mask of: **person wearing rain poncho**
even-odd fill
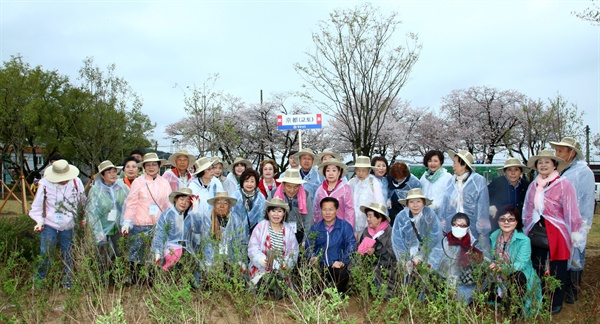
[[[237,200],[237,204],[233,208],[234,212],[241,216],[247,224],[246,228],[248,231],[247,236],[251,235],[254,228],[263,217],[265,202],[265,198],[258,188],[259,175],[255,170],[251,169],[244,171],[240,178],[240,182],[241,186],[232,196]]]
[[[274,198],[266,203],[266,208],[264,219],[258,223],[251,235],[248,246],[249,268],[249,273],[252,284],[260,286],[261,284],[265,286],[268,293],[272,295],[279,300],[283,294],[283,284],[290,284],[289,275],[291,270],[296,263],[299,252],[299,247],[292,227],[286,222],[289,209],[288,204],[283,200],[279,198]]]
[[[388,193],[387,202],[388,210],[392,226],[395,221],[395,219],[399,212],[403,210],[404,206],[399,201],[406,198],[408,191],[415,188],[421,188],[421,184],[418,178],[411,174],[409,167],[405,162],[395,162],[390,168],[388,182]]]
[[[243,158],[239,157],[234,160],[234,162],[227,167],[228,173],[227,178],[223,182],[223,188],[232,196],[238,191],[241,185],[240,180],[241,175],[247,170],[252,169],[252,165],[250,161]]]
[[[129,192],[129,188],[122,182],[117,181],[117,172],[123,168],[114,166],[112,162],[107,160],[102,162],[98,167],[98,172],[95,176],[95,185],[90,189],[86,206],[87,225],[91,228],[93,237],[99,249],[101,264],[105,272],[108,260],[116,256],[120,256],[120,252],[118,249],[118,241],[121,237],[119,231],[122,218],[124,202]]]
[[[488,186],[489,197],[490,205],[489,210],[492,232],[499,229],[497,218],[497,210],[505,206],[511,205],[521,211],[527,190],[529,186],[529,181],[521,176],[530,169],[522,164],[520,160],[516,158],[510,158],[505,161],[504,167],[497,170],[503,175],[494,179]]]
[[[566,168],[566,162],[549,150],[541,150],[539,154],[530,158],[527,166],[539,173],[529,187],[523,209],[523,232],[530,237],[532,245],[532,262],[537,274],[541,277],[548,273],[560,281],[560,285],[554,292],[551,312],[555,314],[561,311],[567,274],[568,262],[575,248],[582,248],[585,241],[585,231],[579,211],[575,189],[567,178],[558,174]]]
[[[550,142],[551,146],[555,149],[555,155],[566,161],[567,166],[560,176],[567,178],[571,183],[576,191],[578,206],[583,222],[584,231],[580,232],[584,235],[582,247],[577,247],[575,251],[571,256],[571,261],[568,265],[568,272],[565,302],[569,303],[573,303],[578,300],[578,290],[581,282],[585,258],[585,249],[587,238],[587,234],[591,227],[594,214],[595,202],[594,194],[595,190],[594,174],[585,161],[578,142],[574,138],[566,137],[559,142]]]
[[[387,176],[388,172],[388,163],[385,157],[381,156],[374,156],[371,161],[371,165],[373,168],[372,173],[379,182],[380,182],[384,199],[387,200],[388,198],[388,184],[389,180]]]
[[[354,229],[357,237],[359,237],[367,227],[367,217],[365,213],[361,211],[361,205],[368,205],[372,202],[376,202],[385,205],[385,199],[384,199],[380,183],[375,177],[376,176],[370,174],[372,167],[370,163],[370,158],[366,156],[358,156],[354,165],[348,168],[355,168],[355,177],[349,180],[348,184],[352,190],[355,215],[355,220]]]
[[[213,176],[216,178],[223,184],[226,179],[226,178],[223,174],[224,169],[227,169],[228,165],[227,163],[223,161],[220,157],[216,156],[214,156],[210,158],[210,160],[213,164],[213,169],[212,167],[213,172]]]
[[[442,231],[439,218],[433,210],[429,207],[433,202],[425,196],[420,188],[410,189],[406,198],[400,202],[408,207],[397,215],[393,228],[392,237],[393,249],[397,259],[402,262],[402,264],[409,274],[413,271],[414,267],[424,262],[429,262],[429,256],[433,250],[439,243],[442,237]]]
[[[439,216],[441,211],[440,209],[444,199],[445,191],[452,176],[446,169],[442,167],[444,160],[444,154],[438,150],[430,150],[425,155],[423,159],[423,165],[427,168],[420,179],[424,195],[428,197],[432,200],[432,204],[427,207],[431,208]]]
[[[304,190],[303,185],[305,181],[301,179],[300,172],[296,169],[287,169],[281,179],[282,184],[277,189],[274,196],[281,199],[287,203],[289,207],[289,211],[286,222],[292,227],[299,245],[303,243],[305,235],[313,224],[313,199],[308,192]]]
[[[151,249],[155,257],[155,263],[160,266],[166,271],[178,263],[182,256],[184,251],[195,257],[195,255],[201,245],[202,227],[203,223],[200,211],[200,204],[198,198],[191,198],[195,195],[190,188],[182,188],[178,190],[170,193],[169,199],[173,205],[161,213],[157,222],[154,237],[153,237]]]
[[[299,165],[298,169],[301,175],[301,177],[305,182],[303,186],[306,191],[310,193],[310,195],[314,197],[316,196],[316,192],[320,186],[321,180],[318,169],[319,169],[315,164],[315,158],[316,156],[313,151],[309,148],[304,148],[298,152],[294,155],[294,159]]]
[[[230,197],[226,191],[216,193],[215,197],[208,199],[208,204],[214,208],[209,212],[205,210],[201,211],[203,223],[202,228],[203,232],[202,236],[203,240],[201,265],[204,271],[209,271],[211,267],[220,261],[228,264],[228,267],[239,266],[245,269],[248,238],[248,224],[245,219],[232,210],[232,207],[236,205],[237,199]]]
[[[188,186],[188,182],[192,179],[192,175],[189,171],[190,166],[194,164],[196,160],[194,155],[187,152],[187,150],[179,150],[171,155],[168,160],[169,164],[173,167],[167,171],[161,176],[168,181],[173,192],[177,190]]]
[[[456,152],[449,150],[449,156],[454,160],[453,167],[454,174],[444,191],[446,193],[444,199],[443,204],[440,208],[440,219],[442,223],[442,231],[448,233],[451,229],[451,218],[457,213],[465,213],[470,219],[471,235],[474,235],[478,240],[482,250],[487,253],[490,245],[489,234],[491,230],[491,226],[489,216],[489,197],[486,179],[482,176],[476,173],[473,167],[474,159],[470,152],[463,150]]]
[[[342,162],[335,159],[330,159],[319,166],[319,172],[325,177],[325,181],[319,186],[316,192],[314,202],[314,224],[319,223],[323,218],[321,207],[321,200],[327,197],[334,197],[338,202],[339,207],[337,211],[337,217],[348,222],[354,230],[355,226],[355,214],[352,190],[349,185],[341,180],[348,171],[348,167]]]
[[[188,182],[188,186],[194,194],[198,196],[199,204],[203,204],[203,209],[213,210],[211,206],[207,204],[208,199],[213,198],[217,192],[225,191],[221,183],[217,178],[213,176],[212,168],[214,161],[204,157],[202,157],[195,162],[195,172],[193,173],[194,177]]]

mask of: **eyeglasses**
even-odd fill
[[[500,217],[498,220],[499,223],[513,223],[517,221],[516,218],[512,217]]]
[[[456,227],[465,228],[469,227],[469,225],[463,224],[452,224],[452,226]]]

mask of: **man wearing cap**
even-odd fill
[[[164,178],[168,181],[173,192],[181,188],[186,187],[188,182],[191,178],[191,174],[188,170],[191,165],[194,165],[195,161],[195,156],[191,154],[186,150],[179,150],[170,156],[168,160],[169,164],[173,167],[171,169],[166,171],[162,176]]]
[[[313,197],[304,189],[303,185],[305,181],[301,179],[300,172],[296,169],[287,169],[280,180],[283,184],[278,187],[274,195],[274,198],[279,198],[285,201],[289,207],[289,213],[287,221],[292,227],[297,239],[298,244],[302,244],[304,239],[304,235],[310,228],[313,224]]]
[[[46,171],[44,176],[39,183],[39,188],[33,202],[29,215],[36,223],[34,231],[40,234],[40,248],[43,261],[37,270],[36,281],[36,286],[42,285],[39,281],[44,279],[50,264],[49,256],[59,240],[64,269],[63,271],[65,288],[70,288],[71,256],[71,251],[73,235],[73,229],[78,222],[78,209],[85,204],[84,186],[78,177],[79,171],[75,166],[71,165],[65,160],[57,160]]]
[[[529,181],[522,176],[525,172],[530,170],[516,158],[510,158],[506,160],[503,168],[497,170],[502,173],[502,176],[495,178],[488,186],[490,205],[489,209],[491,228],[492,232],[498,229],[497,213],[498,209],[502,208],[508,205],[512,205],[518,210],[522,210],[527,190],[529,186]]]
[[[294,155],[294,160],[299,162],[298,163],[300,167],[299,171],[302,178],[305,182],[303,186],[314,198],[316,191],[321,183],[318,173],[317,166],[313,167],[315,156],[311,148],[304,148]]]
[[[566,289],[566,296],[565,301],[568,303],[573,303],[578,300],[578,289],[581,283],[581,278],[584,266],[585,256],[585,243],[587,240],[587,234],[591,227],[594,214],[595,202],[594,197],[595,187],[594,176],[592,171],[584,160],[579,143],[573,137],[565,137],[559,142],[550,142],[551,146],[555,149],[555,155],[566,161],[567,166],[561,175],[569,180],[575,189],[577,197],[577,201],[583,224],[584,231],[580,231],[585,235],[582,249],[576,248],[569,263],[569,268]]]

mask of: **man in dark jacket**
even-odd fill
[[[490,204],[489,210],[490,214],[490,221],[492,228],[491,233],[499,228],[497,218],[497,210],[505,206],[510,205],[521,211],[526,194],[530,182],[522,176],[529,169],[516,158],[510,158],[505,161],[504,167],[499,169],[504,175],[495,179],[488,185],[489,198]]]

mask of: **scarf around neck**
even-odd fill
[[[386,220],[384,220],[376,229],[370,228],[372,227],[367,227],[367,228],[369,235],[371,235],[372,238],[375,239],[383,234],[383,233],[389,226],[389,222]],[[378,233],[382,232],[381,233],[381,234]]]
[[[253,203],[256,197],[258,190],[256,187],[251,194],[247,194],[244,190],[243,188],[239,188],[242,194],[245,209],[248,211],[252,210],[253,206]]]
[[[436,181],[446,172],[444,168],[441,167],[433,173],[434,174],[430,173],[429,169],[426,170],[425,177],[428,181],[432,182],[432,183]]]
[[[481,251],[471,245],[471,239],[469,233],[463,237],[459,239],[453,236],[451,232],[446,235],[449,246],[459,246],[460,250],[458,262],[461,267],[466,268],[471,262],[475,262],[483,260],[483,255]]]
[[[307,208],[307,203],[306,192],[303,187],[302,184],[299,189],[298,194],[296,195],[298,202],[298,209],[300,214],[306,214],[308,213]],[[274,197],[278,197],[283,199],[287,196],[284,191],[284,185],[279,185],[281,186],[278,186],[274,195]],[[294,197],[289,197],[287,198],[291,199]]]

